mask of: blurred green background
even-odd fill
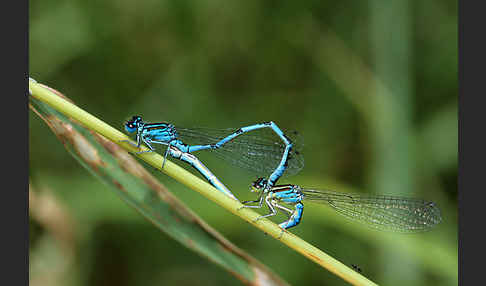
[[[418,234],[399,234],[376,231],[344,219],[324,206],[306,204],[303,223],[292,231],[349,266],[357,264],[365,276],[381,285],[457,285],[457,5],[456,1],[277,1],[78,1],[29,1],[30,77],[65,93],[81,107],[121,130],[123,122],[132,115],[139,114],[149,121],[167,121],[187,127],[235,128],[258,122],[274,120],[281,128],[299,130],[304,140],[305,167],[298,175],[281,179],[278,183],[292,183],[307,187],[419,197],[436,202],[442,211],[443,222],[430,232]],[[233,276],[170,239],[80,166],[38,117],[30,111],[30,177],[34,194],[57,206],[58,217],[69,241],[68,247],[63,247],[38,219],[30,218],[30,282],[36,285],[242,285]],[[292,285],[347,285],[344,281],[163,174],[153,172],[172,192],[230,240],[268,266]],[[254,199],[247,186],[256,176],[202,153],[203,162],[242,200]]]

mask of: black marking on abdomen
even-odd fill
[[[292,144],[292,140],[284,134],[283,133],[283,137],[291,144]]]
[[[274,186],[271,190],[276,193],[277,192],[287,191],[292,189],[294,186],[295,185],[287,184],[285,185],[280,185]]]
[[[284,163],[284,167],[286,168],[288,167],[288,163],[290,158],[290,154],[293,148],[292,149],[292,145],[290,145],[289,151],[288,155],[289,153],[289,155],[285,161]]]

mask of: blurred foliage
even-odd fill
[[[402,7],[388,5],[386,1],[190,1],[48,1],[30,1],[30,76],[66,94],[80,106],[113,126],[121,126],[132,114],[139,114],[150,121],[169,121],[181,126],[225,128],[272,120],[282,128],[299,130],[304,137],[306,165],[297,176],[281,178],[280,183],[293,183],[308,187],[407,195],[435,201],[442,209],[443,223],[431,232],[413,235],[389,234],[360,227],[317,205],[306,204],[303,223],[292,231],[348,265],[357,264],[365,276],[382,285],[456,285],[457,279],[457,1],[401,1]],[[164,235],[79,166],[40,120],[30,113],[30,177],[33,185],[49,189],[75,223],[76,255],[67,273],[70,278],[63,285],[240,285],[232,276]],[[180,198],[233,242],[253,255],[290,283],[304,285],[346,285],[343,281],[284,246],[231,216],[221,216],[221,209],[167,177],[153,172]],[[252,199],[247,186],[256,176],[201,153],[200,158],[241,200]],[[58,253],[46,250],[56,246],[48,230],[31,217],[30,233],[31,269],[36,261],[60,260]],[[356,69],[356,57],[390,92],[368,93],[359,82],[368,82],[368,76]]]

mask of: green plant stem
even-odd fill
[[[40,84],[31,79],[29,81],[29,89],[33,97],[49,105],[60,112],[83,125],[85,127],[101,135],[125,149],[149,164],[193,190],[198,192],[204,196],[268,234],[309,259],[350,283],[354,285],[377,285],[349,267],[325,253],[319,249],[291,233],[287,231],[282,233],[282,229],[278,225],[267,219],[262,219],[254,221],[261,215],[250,209],[246,208],[240,209],[243,205],[239,202],[225,195],[205,181],[201,179],[177,165],[167,160],[162,168],[163,157],[157,153],[153,152],[139,154],[135,154],[139,149],[126,142],[119,142],[122,140],[131,140],[128,136],[70,102],[45,85]],[[141,147],[142,150],[149,150],[145,147]]]

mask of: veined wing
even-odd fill
[[[235,138],[218,149],[212,149],[211,152],[236,166],[261,174],[270,173],[274,171],[280,162],[285,149],[285,145],[279,137],[269,128],[263,128],[242,134]],[[199,145],[214,144],[218,142],[236,131],[236,129],[187,128],[176,128],[180,140],[189,145]],[[302,148],[302,141],[299,134],[294,131],[283,131],[293,144],[293,148],[289,156],[288,167],[284,175],[293,175],[300,171],[304,165],[304,159],[301,152]]]
[[[332,192],[334,191],[326,191],[310,190],[302,189],[305,200],[328,204],[337,211],[346,217],[364,223],[377,229],[401,232],[416,232],[425,231],[430,229],[437,224],[441,222],[441,216],[439,208],[432,202],[419,199],[392,196],[378,195],[366,195]]]

